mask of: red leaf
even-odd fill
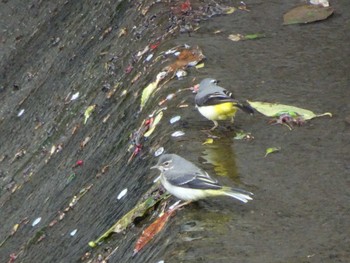
[[[153,237],[163,229],[166,223],[170,217],[176,210],[177,209],[171,209],[166,212],[160,217],[157,219],[142,232],[142,234],[137,241],[134,250],[133,255],[137,254],[145,245],[153,239]]]
[[[191,4],[189,0],[187,0],[183,3],[182,3],[180,7],[181,11],[185,13],[186,12],[190,10],[191,10]]]

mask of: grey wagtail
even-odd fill
[[[231,122],[233,122],[236,112],[238,108],[250,114],[254,113],[253,109],[249,106],[241,103],[233,97],[232,93],[221,87],[217,85],[218,81],[214,79],[210,78],[204,78],[200,83],[198,92],[195,97],[195,103],[197,108],[202,115],[206,118],[214,122],[214,127],[210,128],[213,130],[218,126],[218,120],[226,120],[231,119]]]
[[[189,161],[175,154],[164,154],[159,159],[157,164],[150,169],[158,168],[161,172],[160,179],[163,186],[169,193],[182,200],[189,201],[193,201],[212,196],[222,196],[224,195],[232,197],[242,202],[246,203],[250,200],[252,200],[252,193],[244,190],[223,186],[222,186],[215,180],[210,177],[207,172],[204,171]]]

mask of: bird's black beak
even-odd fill
[[[151,169],[158,169],[160,167],[156,165],[151,167],[149,168]]]

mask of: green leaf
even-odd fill
[[[264,38],[265,36],[265,34],[255,33],[257,34],[252,34],[244,35],[244,40],[252,40],[260,38]]]
[[[264,102],[259,102],[247,101],[250,105],[251,106],[259,112],[266,116],[271,117],[277,117],[284,113],[288,113],[290,116],[295,117],[300,116],[305,120],[309,120],[316,117],[327,116],[325,115],[332,117],[332,114],[328,112],[321,114],[316,114],[313,112],[309,110],[293,106],[281,104]]]
[[[268,148],[266,149],[265,158],[268,154],[280,151],[281,148],[279,147],[270,147],[272,148]]]
[[[165,194],[159,196],[157,190],[159,186],[160,182],[158,182],[151,187],[145,195],[146,197],[141,201],[132,209],[121,218],[111,227],[97,239],[88,243],[90,247],[94,247],[101,243],[113,233],[118,233],[122,232],[127,229],[127,227],[131,225],[136,218],[145,216],[148,211],[158,203],[168,198],[169,194],[165,193]]]
[[[284,23],[282,24],[287,25],[302,23],[308,23],[322,20],[326,19],[331,15],[333,14],[334,10],[332,7],[325,7],[317,5],[302,5],[294,8],[287,12],[283,17]]]

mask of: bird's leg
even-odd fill
[[[187,201],[177,205],[172,209],[175,210],[176,210],[191,203],[193,201],[189,200],[191,201]]]
[[[211,131],[212,131],[218,127],[218,122],[214,120],[213,119],[214,125],[210,130]]]

